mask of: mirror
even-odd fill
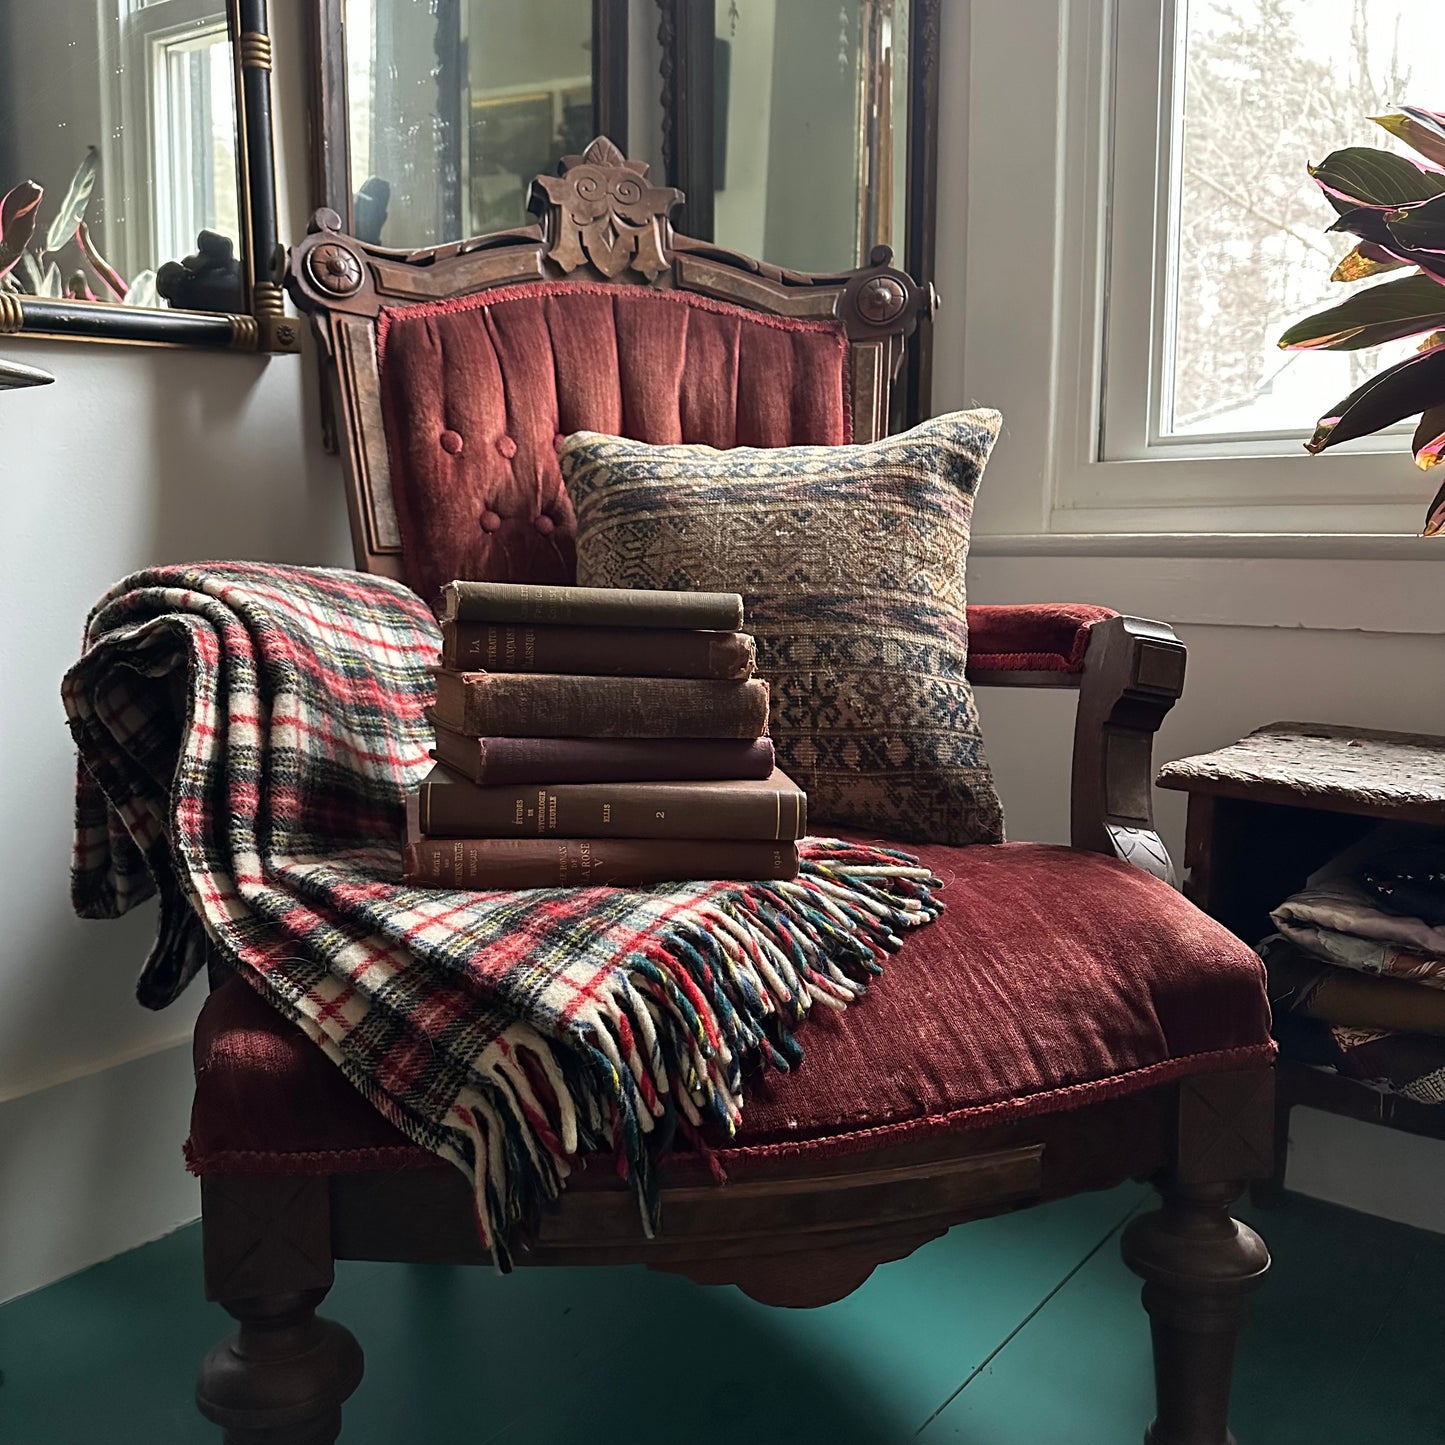
[[[321,63],[322,203],[339,212],[344,228],[361,240],[397,249],[422,248],[528,224],[527,197],[532,177],[554,172],[562,155],[579,153],[606,126],[615,134],[626,103],[626,0],[446,0],[316,0]]]
[[[716,242],[786,267],[815,271],[845,270],[865,262],[873,245],[886,244],[901,254],[903,248],[907,118],[907,0],[879,4],[876,0],[728,0],[715,6],[714,64],[713,235]]]
[[[282,316],[279,292],[268,276],[276,229],[269,104],[270,47],[263,0],[78,0],[51,0],[0,7],[0,332],[160,342],[190,342],[246,349],[295,347],[298,328]],[[239,79],[247,109],[244,127],[236,101]]]
[[[940,0],[659,0],[663,54],[664,156],[669,180],[688,197],[678,225],[685,233],[787,268],[816,272],[841,271],[867,263],[875,246],[887,245],[916,282],[928,284],[933,274],[933,200],[936,183],[937,50]],[[928,331],[926,323],[910,346],[908,382],[901,390],[910,420],[927,415]]]

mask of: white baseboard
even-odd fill
[[[0,1304],[167,1233],[199,1217],[199,1184],[185,1171],[181,1147],[187,1133],[193,1084],[189,1047],[179,1045],[0,1103]]]
[[[1445,1233],[1445,1143],[1310,1109],[1297,1107],[1291,1111],[1289,1164],[1286,1180],[1288,1189],[1423,1229]]]

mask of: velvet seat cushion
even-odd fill
[[[863,1000],[840,1015],[819,1009],[800,1032],[806,1059],[796,1074],[759,1076],[751,1083],[742,1135],[720,1155],[729,1172],[798,1151],[836,1152],[920,1134],[997,1124],[1022,1116],[1078,1107],[1194,1072],[1245,1067],[1273,1056],[1261,962],[1250,949],[1160,881],[1115,860],[1046,844],[916,848],[944,883],[945,913],[907,941]],[[324,1173],[439,1165],[435,1157],[411,1145],[367,1105],[320,1052],[237,978],[214,991],[202,1010],[195,1034],[196,1090],[188,1159],[198,1173]]]
[[[705,443],[719,448],[841,444],[851,437],[846,397],[847,337],[840,323],[767,316],[688,292],[561,280],[498,288],[468,297],[387,309],[378,324],[378,360],[382,405],[406,582],[434,607],[442,585],[455,578],[558,584],[573,582],[575,520],[558,469],[557,450],[566,434],[587,429],[654,443]]]

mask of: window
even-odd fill
[[[218,231],[242,246],[239,212],[233,57],[222,0],[99,0],[102,29],[111,32],[106,52],[116,57],[109,89],[105,153],[106,174],[124,176],[123,194],[148,200],[125,232],[122,267],[131,272],[194,253],[200,230]]]
[[[1164,7],[1153,52],[1159,122],[1149,127],[1130,79],[1141,74],[1130,52],[1152,27],[1117,33],[1119,122],[1146,132],[1157,128],[1150,335],[1120,337],[1124,378],[1135,398],[1107,415],[1104,454],[1128,455],[1178,439],[1222,438],[1297,443],[1329,405],[1387,362],[1403,357],[1409,345],[1358,353],[1281,352],[1275,340],[1294,321],[1348,294],[1329,275],[1354,244],[1353,237],[1325,234],[1333,216],[1305,164],[1345,145],[1397,147],[1370,119],[1404,102],[1445,109],[1445,82],[1437,67],[1418,60],[1445,51],[1445,7],[1437,0],[1258,0],[1180,0]],[[1120,210],[1115,224],[1138,229],[1137,215]],[[1147,378],[1140,376],[1140,341],[1148,340]],[[1148,415],[1138,416],[1143,381],[1147,385]],[[1113,272],[1124,285],[1133,288],[1132,272]]]
[[[1369,353],[1280,352],[1276,339],[1292,323],[1350,293],[1329,275],[1354,241],[1326,233],[1334,216],[1305,167],[1344,145],[1397,146],[1369,117],[1407,103],[1445,111],[1445,75],[1430,59],[1445,50],[1443,0],[1045,0],[1025,8],[1004,0],[971,0],[965,371],[968,398],[1001,405],[1018,460],[998,459],[1032,498],[995,504],[990,528],[1019,534],[1136,532],[1417,533],[1424,485],[1400,434],[1369,438],[1315,458],[1302,450],[1318,418],[1357,384],[1410,345]],[[1037,115],[1022,115],[1016,97],[1026,90]]]
[[[154,176],[158,230],[156,255],[176,259],[192,252],[201,229],[216,231],[238,240],[234,96],[231,47],[224,17],[215,20],[195,19],[183,23],[178,32],[166,31],[147,35],[153,127],[150,158]]]

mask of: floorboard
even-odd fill
[[[632,1445],[904,1445],[1113,1445],[1140,1440],[1151,1402],[1147,1331],[1135,1280],[1119,1262],[1116,1231],[1147,1194],[1134,1186],[961,1228],[875,1275],[849,1299],[816,1311],[767,1310],[730,1289],[705,1289],[642,1269],[522,1270],[505,1279],[479,1269],[344,1263],[326,1311],[353,1327],[368,1354],[367,1377],[347,1411],[346,1445],[595,1445],[612,1440]],[[1234,1418],[1240,1445],[1301,1445],[1372,1439],[1405,1445],[1445,1442],[1445,1407],[1434,1384],[1445,1343],[1445,1238],[1291,1195],[1280,1209],[1255,1216],[1277,1259],[1242,1342]],[[199,1298],[199,1233],[192,1227],[0,1308],[0,1441],[17,1445],[219,1445],[189,1398],[200,1354],[228,1328],[225,1315]]]

